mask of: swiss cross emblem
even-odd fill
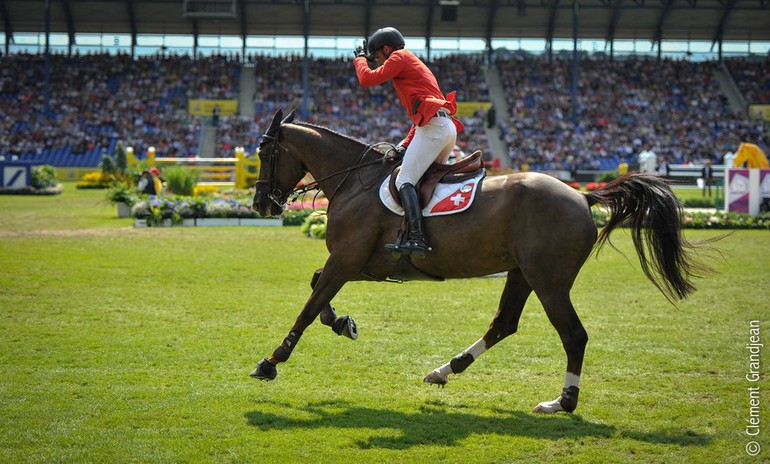
[[[457,193],[457,194],[449,198],[454,204],[455,206],[459,206],[461,203],[465,202],[465,199],[461,193]]]

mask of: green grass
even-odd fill
[[[695,187],[680,187],[682,186],[673,188],[675,194],[682,202],[686,202],[688,200],[693,200],[701,202],[706,200],[710,201],[712,207],[714,207],[717,191],[715,185],[712,189],[711,196],[704,195],[702,189]],[[723,210],[724,202],[724,190],[720,186],[719,191],[720,206]]]
[[[727,259],[715,264],[720,273],[700,281],[700,292],[674,309],[640,273],[628,236],[621,230],[612,239],[629,260],[610,248],[586,264],[573,290],[573,300],[590,336],[577,413],[547,417],[529,413],[538,402],[556,398],[563,383],[565,360],[560,341],[534,297],[527,303],[518,333],[501,343],[441,390],[421,383],[423,376],[478,339],[492,319],[503,283],[500,277],[405,285],[350,283],[333,301],[339,313],[355,316],[361,335],[356,342],[339,337],[318,322],[307,330],[290,361],[279,366],[278,380],[262,384],[247,377],[257,361],[270,353],[285,336],[309,294],[309,278],[328,256],[322,241],[303,238],[297,228],[195,228],[133,229],[101,200],[103,192],[77,191],[68,186],[60,197],[0,197],[0,418],[0,462],[331,462],[584,463],[619,462],[699,463],[767,462],[770,451],[767,370],[762,364],[760,456],[751,459],[744,450],[749,409],[747,382],[749,321],[761,320],[762,340],[767,340],[768,232],[739,231],[718,242]],[[691,239],[711,238],[715,232],[687,231]]]

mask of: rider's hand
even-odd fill
[[[399,143],[395,148],[395,153],[396,151],[397,156],[402,157],[404,156],[406,151],[407,147]]]
[[[354,55],[357,59],[357,57],[362,57],[366,58],[367,54],[366,49],[366,44],[367,46],[366,40],[364,40],[362,45],[357,46],[354,50]]]

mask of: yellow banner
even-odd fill
[[[212,100],[188,99],[188,115],[207,116],[212,117],[215,109],[218,105],[219,109],[219,116],[231,116],[236,114],[238,107],[238,100]]]
[[[492,106],[492,102],[475,101],[473,102],[457,102],[457,110],[456,117],[470,117],[474,116],[479,109],[483,110],[482,116],[486,114],[487,110]]]
[[[750,119],[762,119],[766,121],[770,121],[770,105],[759,105],[755,104],[749,106],[748,110]]]

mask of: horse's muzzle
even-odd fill
[[[267,195],[265,195],[261,192],[257,191],[255,194],[252,206],[252,209],[257,212],[262,216],[266,217],[279,215],[283,212],[283,208]]]

